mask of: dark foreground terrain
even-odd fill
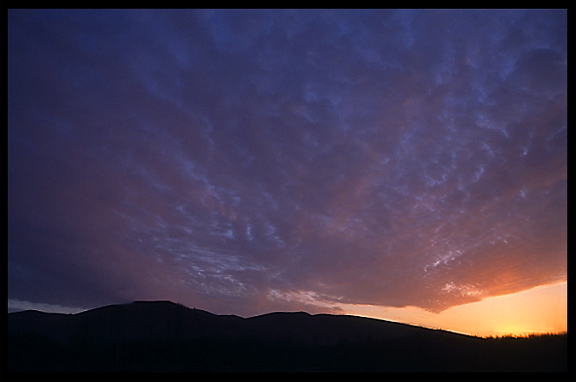
[[[550,335],[525,338],[501,338],[485,339],[361,317],[300,313],[273,313],[246,319],[236,316],[218,315],[168,302],[136,302],[131,304],[108,306],[73,315],[28,311],[8,314],[7,372],[100,372],[245,372],[448,372],[502,371],[525,372],[566,372],[568,368],[567,335]]]

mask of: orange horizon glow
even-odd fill
[[[555,284],[544,285],[516,293],[486,298],[480,301],[453,307],[439,313],[433,313],[420,308],[410,306],[401,308],[366,305],[347,304],[340,306],[346,314],[380,319],[437,329],[441,329],[466,334],[483,337],[498,336],[525,336],[535,334],[554,334],[567,332],[567,281]]]
[[[471,335],[481,337],[520,336],[567,333],[567,281],[553,284],[543,285],[520,292],[486,298],[480,301],[453,307],[439,313],[434,313],[421,308],[410,306],[400,308],[372,305],[350,304],[332,304],[320,302],[315,294],[302,292],[292,294],[274,290],[274,297],[289,301],[297,301],[301,303],[341,309],[337,313],[329,309],[328,313],[366,317]],[[9,309],[21,310],[34,309],[47,312],[66,313],[77,313],[89,309],[81,308],[74,308],[15,300],[8,300]]]

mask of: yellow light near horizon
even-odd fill
[[[490,336],[513,335],[521,336],[529,334],[558,333],[567,331],[567,281],[557,284],[540,286],[529,290],[511,294],[487,298],[481,301],[454,307],[437,314],[415,307],[394,308],[377,306],[348,304],[341,307],[349,314],[376,318],[400,322],[427,327],[444,329],[479,336]]]

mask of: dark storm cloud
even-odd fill
[[[396,306],[414,305],[435,311],[487,297],[566,279],[566,81],[567,73],[566,12],[561,10],[507,11],[390,11],[132,10],[10,10],[9,15],[9,173],[9,298],[72,306],[84,306],[136,299],[163,298],[218,312],[245,314],[290,308],[327,309],[340,302]]]

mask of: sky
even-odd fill
[[[534,322],[566,322],[567,244],[567,10],[450,10],[171,10],[9,9],[8,14],[8,308],[13,310],[33,306],[68,311],[139,300],[166,299],[219,314],[235,314],[246,317],[274,311],[307,311],[311,313],[359,314],[472,333],[487,333],[498,325],[519,329],[529,308]]]

